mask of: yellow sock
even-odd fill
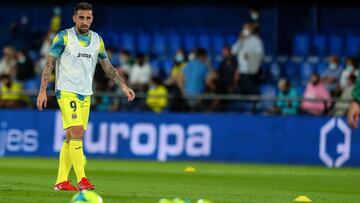
[[[83,144],[81,140],[70,140],[69,145],[70,156],[73,167],[77,178],[77,181],[80,182],[80,181],[83,177],[87,177],[85,176],[84,165]]]
[[[57,177],[56,184],[63,182],[68,180],[68,176],[72,165],[71,163],[69,149],[69,144],[64,141],[64,142],[60,151],[59,160],[58,176]]]

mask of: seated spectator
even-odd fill
[[[3,49],[3,56],[0,61],[0,75],[1,75],[5,74],[10,76],[11,78],[15,77],[16,71],[16,66],[17,62],[16,59],[15,50],[13,47],[9,46],[5,46]]]
[[[357,75],[357,69],[358,65],[356,59],[351,57],[348,57],[346,60],[346,65],[344,70],[342,71],[340,79],[340,86],[342,90],[343,90],[348,87],[348,82],[350,74],[351,75]]]
[[[145,55],[143,54],[138,54],[136,58],[135,64],[132,66],[130,71],[129,78],[129,82],[135,91],[145,91],[146,89],[146,87],[150,81],[151,77],[151,73],[152,71],[150,66],[149,63],[146,62]]]
[[[9,75],[1,75],[0,78],[0,107],[3,108],[17,108],[26,106],[27,101],[28,103],[28,98],[23,95],[23,89],[21,84],[17,82],[13,81]]]
[[[162,83],[161,78],[153,77],[150,83],[150,87],[147,92],[146,103],[147,107],[153,111],[154,112],[159,113],[164,111],[168,104],[168,92],[166,88]]]
[[[327,69],[322,73],[321,74],[322,79],[321,79],[323,84],[330,93],[334,96],[336,95],[336,91],[339,83],[341,72],[342,71],[339,65],[339,58],[336,56],[330,56],[329,59],[329,65]]]
[[[205,84],[207,75],[209,71],[209,68],[206,63],[207,55],[206,51],[202,48],[200,48],[196,50],[195,59],[189,62],[183,69],[181,74],[180,75],[179,83],[180,87],[184,94],[185,95],[195,95],[203,93],[205,89]],[[197,102],[191,98],[188,102],[190,106],[194,106]]]
[[[222,93],[229,93],[233,91],[234,85],[233,79],[236,72],[237,66],[237,62],[236,57],[231,54],[231,49],[228,47],[224,47],[222,51],[222,59],[218,69],[217,68],[217,73],[220,80],[219,81],[219,87]]]
[[[273,109],[272,113],[276,114],[293,115],[298,113],[299,103],[296,99],[298,96],[296,91],[295,88],[292,88],[289,80],[284,79],[280,79],[278,83],[279,92],[277,96],[278,96],[278,102],[277,100]]]
[[[32,79],[35,75],[34,64],[32,60],[29,56],[26,50],[21,50],[17,52],[16,53],[17,62],[16,69],[16,79],[19,81],[25,81],[29,79]]]
[[[330,93],[329,92],[321,82],[318,74],[315,73],[311,75],[310,80],[307,85],[303,96],[306,99],[331,99]],[[303,100],[301,105],[301,109],[306,113],[307,113],[315,115],[320,115],[324,114],[326,110],[330,107],[330,102],[319,101],[315,101]]]
[[[347,82],[347,86],[345,87],[344,88],[342,93],[339,99],[342,100],[335,104],[335,110],[334,114],[338,116],[342,116],[346,115],[348,109],[350,105],[350,100],[354,99],[353,98],[352,95],[352,91],[356,82],[356,76],[353,74],[351,74],[348,79]]]

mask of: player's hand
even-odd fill
[[[123,87],[125,88],[122,88],[123,93],[128,97],[128,101],[130,101],[134,100],[135,96],[135,94],[133,90],[128,87]]]
[[[348,123],[350,126],[351,127],[356,129],[357,128],[358,128],[359,119],[360,111],[360,107],[358,103],[356,102],[352,102],[349,109],[348,114]]]
[[[43,110],[43,106],[46,107],[47,107],[47,98],[46,91],[43,91],[39,92],[37,99],[37,107],[39,111],[42,111]]]

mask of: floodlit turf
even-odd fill
[[[105,203],[157,203],[160,198],[173,198],[178,197],[190,200],[194,203],[197,199],[204,198],[212,200],[216,203],[225,202],[223,203],[240,202],[248,203],[255,202],[267,203],[278,202],[292,202],[297,195],[306,195],[315,202],[327,203],[331,202],[360,203],[360,170],[355,168],[329,169],[321,167],[287,166],[261,165],[228,164],[189,162],[172,162],[164,163],[141,161],[102,160],[88,160],[87,175],[97,187],[96,192],[102,196]],[[69,203],[74,192],[57,192],[52,190],[52,186],[55,180],[57,172],[57,159],[25,158],[0,158],[0,203]],[[182,170],[187,166],[192,166],[197,170],[193,173],[186,173]],[[76,181],[72,171],[71,180]]]

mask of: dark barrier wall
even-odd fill
[[[198,160],[266,163],[297,164],[308,164],[325,165],[329,167],[354,166],[360,166],[360,131],[351,131],[342,118],[319,117],[285,117],[251,116],[232,114],[133,114],[113,113],[95,113],[91,114],[89,126],[84,139],[84,145],[85,153],[90,156],[113,158],[140,159],[149,159],[162,161],[171,160]],[[0,145],[0,156],[56,156],[62,144],[64,135],[61,125],[61,116],[59,112],[7,111],[0,111],[1,138]]]

